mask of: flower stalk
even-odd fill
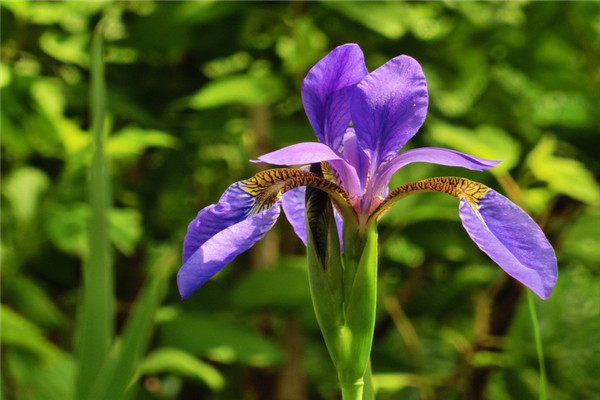
[[[373,339],[377,289],[377,231],[375,222],[360,230],[357,217],[344,220],[343,231],[344,250],[343,254],[335,220],[334,210],[328,195],[319,189],[309,188],[306,193],[307,248],[309,280],[314,309],[328,350],[338,374],[344,400],[355,399],[362,399],[365,373],[369,359]],[[311,168],[312,172],[320,172],[320,164],[314,164]]]

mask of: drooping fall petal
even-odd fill
[[[232,184],[224,193],[217,204],[209,206],[200,211],[197,216],[188,226],[188,231],[184,240],[183,265],[178,274],[178,283],[181,295],[185,299],[239,254],[245,251],[261,238],[274,224],[279,214],[278,203],[284,193],[302,186],[312,186],[324,191],[341,207],[351,211],[351,207],[346,192],[333,182],[309,171],[288,169],[275,169],[260,172],[249,179]]]
[[[182,299],[186,299],[238,255],[247,250],[263,237],[276,221],[280,211],[279,207],[275,206],[223,229],[208,239],[187,258],[177,275],[178,286]],[[202,230],[202,225],[196,225],[191,229]]]
[[[477,202],[469,201],[465,197],[460,200],[460,217],[464,226],[472,240],[493,260],[510,275],[522,283],[543,299],[548,298],[557,279],[557,260],[553,249],[539,226],[522,210],[508,199],[490,188]]]

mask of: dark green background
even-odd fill
[[[301,105],[300,86],[308,69],[335,46],[353,41],[362,47],[370,71],[398,54],[409,54],[422,64],[428,81],[430,102],[428,118],[408,147],[441,146],[504,162],[498,169],[483,173],[423,164],[408,165],[393,178],[392,186],[433,176],[458,175],[480,181],[511,197],[538,221],[557,250],[560,278],[550,299],[536,302],[546,357],[549,399],[598,399],[600,360],[600,112],[600,5],[595,2],[458,2],[454,3],[342,2],[6,2],[2,3],[1,83],[2,103],[2,399],[72,399],[76,365],[74,355],[82,260],[87,255],[87,180],[91,156],[89,97],[90,38],[95,24],[104,17],[105,63],[108,94],[107,155],[110,161],[113,203],[109,231],[114,248],[118,327],[129,317],[132,303],[152,265],[159,263],[170,270],[169,291],[157,315],[155,333],[146,357],[138,366],[137,399],[337,399],[337,379],[319,332],[310,303],[303,247],[283,217],[268,235],[185,302],[179,301],[174,278],[187,225],[200,208],[216,202],[227,185],[250,176],[262,166],[247,162],[264,153],[296,142],[316,140]],[[440,194],[421,194],[401,200],[380,223],[380,299],[372,360],[378,399],[537,399],[539,369],[524,292],[470,242],[458,219],[456,200]]]

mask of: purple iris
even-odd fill
[[[439,148],[419,148],[398,153],[423,124],[427,112],[428,96],[424,73],[416,60],[404,55],[392,59],[371,73],[367,71],[361,49],[355,44],[347,44],[336,48],[316,64],[309,72],[302,85],[302,97],[305,110],[319,142],[300,143],[260,156],[258,161],[276,165],[303,165],[321,163],[328,168],[323,177],[301,169],[286,168],[264,171],[247,180],[234,183],[224,193],[218,203],[202,209],[190,224],[184,242],[183,265],[178,274],[178,286],[183,299],[189,296],[239,254],[247,250],[272,227],[280,213],[280,205],[300,238],[306,243],[305,203],[304,192],[306,185],[326,191],[336,206],[340,228],[346,218],[355,218],[359,230],[376,222],[394,202],[410,192],[439,191],[451,194],[460,199],[459,215],[466,230],[475,243],[509,274],[543,298],[548,298],[557,277],[556,257],[552,248],[541,230],[529,216],[506,198],[483,185],[460,178],[436,178],[405,185],[391,192],[388,187],[391,176],[400,168],[412,162],[425,162],[482,171],[493,167],[500,162],[488,160],[451,150]]]

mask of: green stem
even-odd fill
[[[538,321],[536,312],[535,307],[533,295],[531,291],[527,291],[528,304],[534,333],[534,338],[536,346],[537,353],[540,372],[539,393],[539,400],[547,400],[546,389],[546,373],[543,350]]]
[[[375,398],[373,389],[372,376],[371,361],[369,360],[366,371],[365,372],[364,381],[364,385],[363,400],[374,400]]]
[[[360,382],[346,383],[347,384],[342,383],[342,400],[363,400],[363,392],[364,384],[361,380]]]

